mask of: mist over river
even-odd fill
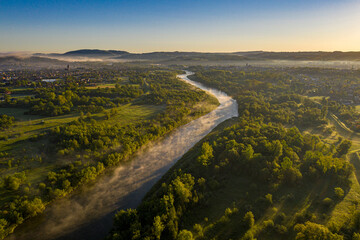
[[[187,82],[214,95],[220,103],[219,107],[211,112],[177,129],[160,141],[146,147],[143,151],[138,153],[131,162],[123,164],[115,169],[112,174],[101,176],[93,185],[82,187],[77,193],[63,199],[57,200],[52,204],[48,206],[44,213],[26,222],[17,229],[6,239],[17,240],[44,240],[67,239],[88,240],[103,239],[108,233],[112,226],[112,219],[115,212],[121,209],[136,208],[144,196],[151,188],[169,169],[185,153],[220,123],[230,118],[239,116],[237,102],[226,94],[215,89],[208,88],[199,83],[190,80],[186,77],[192,72],[177,76]]]

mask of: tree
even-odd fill
[[[246,213],[243,220],[244,220],[244,222],[247,228],[249,228],[249,229],[253,227],[255,222],[254,216],[252,212],[250,211]]]
[[[44,204],[43,204],[41,199],[37,198],[36,198],[32,201],[25,201],[25,211],[27,215],[32,217],[37,215],[38,214],[43,212],[45,208]]]
[[[106,120],[109,120],[111,116],[110,112],[108,111],[105,112]]]
[[[118,114],[118,112],[116,108],[112,108],[110,111],[110,113],[111,117],[112,117]]]
[[[140,239],[140,234],[141,224],[140,224],[138,215],[136,209],[128,209],[127,211],[123,210],[121,210],[115,215],[114,220],[114,227],[118,234],[117,233],[117,238],[113,238],[116,239],[121,239],[126,240],[131,239],[135,240],[136,239]]]
[[[187,203],[191,200],[192,196],[192,192],[191,191],[194,184],[194,178],[189,174],[184,174],[182,177],[178,176],[177,178],[172,181],[172,186],[176,195],[177,198],[176,199],[182,204]]]
[[[164,226],[161,220],[161,217],[160,216],[156,216],[154,219],[153,228],[152,227],[153,235],[154,235],[156,239],[160,239],[161,238],[161,234],[165,227]]]
[[[244,150],[242,150],[241,155],[243,157],[248,161],[252,159],[254,154],[254,151],[251,145],[249,143],[249,146],[248,144]]]
[[[292,168],[292,164],[293,164],[291,160],[289,159],[291,158],[285,157],[284,157],[281,163],[281,166],[282,170],[286,170]]]
[[[199,224],[195,224],[193,228],[193,230],[195,233],[195,238],[203,238],[204,236],[203,227]]]
[[[243,240],[254,240],[254,237],[252,232],[246,232],[245,235],[240,239]]]
[[[360,233],[354,233],[352,239],[353,240],[360,240]]]
[[[344,197],[344,192],[342,188],[338,187],[334,188],[334,191],[336,198],[340,200],[341,199]]]
[[[282,155],[283,151],[283,147],[280,141],[278,140],[276,140],[273,144],[273,150],[274,158],[277,159]]]
[[[19,189],[21,183],[21,179],[17,178],[13,176],[10,176],[5,179],[5,181],[6,185],[9,190],[13,190],[15,191]]]
[[[206,166],[210,165],[210,162],[213,157],[213,149],[211,145],[207,142],[204,142],[201,148],[201,154],[197,159],[198,162],[204,166]]]
[[[5,185],[7,188],[7,189],[16,191],[17,190],[18,190],[20,186],[24,181],[25,183],[26,177],[25,172],[19,172],[5,178]]]
[[[181,230],[178,235],[176,239],[179,240],[192,240],[194,239],[192,233],[190,231],[186,230]]]
[[[339,158],[340,157],[343,155],[347,154],[349,149],[351,148],[352,144],[352,142],[348,140],[343,140],[336,149],[336,154]]]
[[[272,194],[268,193],[269,194],[265,195],[265,199],[267,200],[270,205],[273,204]]]
[[[70,181],[66,179],[66,181],[65,179],[62,183],[62,187],[64,190],[68,190],[71,186],[71,185]]]
[[[283,179],[283,183],[290,185],[291,185],[299,181],[302,177],[302,175],[298,168],[291,167],[291,168],[286,169],[283,174],[284,178]]]
[[[343,240],[343,237],[337,234],[333,234],[328,228],[322,225],[307,221],[305,224],[297,224],[294,228],[295,231],[298,232],[296,236],[296,240]]]
[[[0,219],[0,239],[3,239],[6,235],[5,236],[6,232],[5,230],[8,224],[8,223],[5,219],[1,218]]]
[[[1,115],[0,116],[0,130],[8,128],[11,126],[12,126],[14,119],[14,117],[5,115],[5,114]]]
[[[333,200],[330,198],[327,198],[323,199],[322,203],[325,208],[330,208],[333,204]]]

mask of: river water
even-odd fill
[[[201,84],[190,80],[186,77],[192,73],[187,71],[186,74],[177,76],[183,80],[214,95],[220,103],[219,107],[207,114],[187,124],[180,127],[165,138],[155,143],[136,155],[134,159],[130,162],[117,167],[112,174],[102,176],[91,186],[84,187],[77,193],[63,199],[58,200],[54,203],[48,206],[44,213],[26,222],[17,229],[6,239],[27,240],[58,240],[62,239],[91,240],[95,240],[103,239],[111,229],[113,216],[118,209],[136,208],[144,196],[151,188],[169,169],[185,153],[220,123],[230,118],[238,116],[238,107],[236,101],[224,93],[214,89],[208,88]]]

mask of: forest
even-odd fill
[[[113,228],[107,239],[275,239],[360,239],[359,208],[360,185],[357,179],[360,158],[352,141],[342,137],[329,122],[329,111],[333,111],[329,104],[319,103],[304,93],[304,88],[299,83],[297,76],[293,74],[294,69],[287,70],[271,69],[240,69],[228,67],[192,67],[193,74],[190,78],[204,84],[224,91],[237,100],[239,109],[239,118],[228,120],[219,126],[181,158],[176,164],[151,190],[136,209],[121,210],[115,215]]]

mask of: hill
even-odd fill
[[[128,52],[124,51],[112,50],[108,50],[90,49],[79,49],[81,50],[76,50],[67,52],[61,55],[66,56],[82,56],[86,57],[93,56],[113,57],[120,56],[126,54],[128,54]]]

